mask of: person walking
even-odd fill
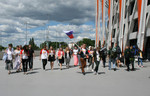
[[[81,61],[81,66],[82,74],[85,75],[85,70],[84,69],[86,66],[86,60],[88,57],[88,50],[86,48],[86,44],[83,44],[83,48],[81,49],[79,53],[81,57],[80,59]]]
[[[71,67],[68,65],[70,65],[71,53],[68,46],[67,48],[66,46],[65,54],[66,66],[67,68]]]
[[[64,62],[64,52],[62,48],[60,48],[58,52],[58,58],[60,66],[60,70],[62,70],[62,65]]]
[[[49,50],[48,62],[49,61],[50,62],[51,70],[53,70],[54,62],[56,60],[55,51],[52,46],[51,46]]]
[[[78,56],[77,54],[78,58],[78,60],[79,70],[81,67],[81,60],[80,59],[81,57],[79,53],[82,48],[82,46],[78,48]]]
[[[89,60],[88,58],[89,63],[88,67],[92,66],[92,71],[94,71],[94,52],[93,47],[90,47],[90,50],[88,51],[89,53]]]
[[[131,46],[130,49],[130,62],[132,66],[132,69],[130,70],[134,71],[135,70],[134,66],[135,54],[135,49],[134,51],[133,46]]]
[[[97,47],[93,55],[94,55],[94,59],[96,66],[94,70],[95,71],[95,75],[99,74],[98,73],[99,66],[101,58],[101,54],[100,49],[101,48]]]
[[[29,54],[28,58],[29,66],[30,71],[33,70],[33,58],[35,57],[34,52],[34,51],[31,45],[29,45]]]
[[[138,55],[138,67],[142,67],[143,69],[143,61],[142,63],[143,56],[142,52],[139,48]],[[141,66],[140,64],[141,62]]]
[[[109,70],[111,70],[111,66],[112,58],[111,56],[112,52],[112,47],[110,45],[108,52],[109,64]]]
[[[120,64],[121,52],[122,54],[121,49],[118,45],[119,44],[115,43],[116,51],[117,56],[116,61],[117,66],[119,69]]]
[[[12,44],[9,44],[7,50],[6,48],[5,52],[7,55],[6,62],[5,60],[6,64],[6,68],[5,66],[6,70],[8,70],[8,74],[11,74],[11,70],[13,69],[13,56],[14,52],[12,46]]]
[[[21,64],[20,57],[20,53],[21,49],[20,51],[19,46],[16,46],[16,50],[14,51],[15,59],[15,65],[14,69],[18,70],[15,72],[17,72],[21,71],[21,66],[20,68]]]
[[[113,64],[113,68],[115,72],[116,70],[116,65],[117,53],[117,48],[115,46],[112,50],[111,55],[112,62]]]
[[[43,66],[43,70],[45,70],[46,72],[45,66],[46,68],[48,56],[49,52],[46,48],[46,44],[40,52],[40,61],[42,59]]]
[[[78,48],[76,46],[73,51],[74,61],[74,66],[77,66],[78,62],[78,56],[77,58],[78,52]]]
[[[107,51],[106,46],[105,48],[103,44],[102,47],[100,51],[101,53],[103,64],[104,69],[106,65],[106,61]]]
[[[23,51],[22,45],[19,45],[19,47],[20,53],[22,49]],[[20,69],[22,72],[22,61],[20,65]]]
[[[24,75],[27,75],[27,71],[28,63],[28,59],[29,53],[27,45],[26,44],[23,48],[23,50],[21,50],[20,55],[20,57],[22,64]]]
[[[131,53],[129,47],[130,46],[126,46],[125,53],[124,51],[126,65],[127,67],[127,71],[130,71],[130,57]]]

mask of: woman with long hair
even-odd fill
[[[47,66],[47,61],[49,52],[46,48],[46,44],[40,52],[40,61],[42,59],[43,66],[43,70],[47,71],[45,69],[46,64]]]
[[[71,53],[68,46],[67,48],[66,46],[65,54],[66,66],[68,69],[69,67],[71,57]]]
[[[55,51],[51,45],[49,51],[48,49],[49,52],[48,61],[50,61],[51,70],[53,70],[54,63],[56,55],[55,57]]]
[[[88,58],[89,64],[87,68],[91,66],[92,66],[92,71],[94,71],[94,56],[93,58],[94,52],[93,47],[90,47],[90,50],[88,51],[89,53],[89,60]]]
[[[14,50],[15,58],[15,65],[14,69],[18,70],[16,72],[22,71],[21,70],[20,65],[21,67],[20,55],[20,51],[19,46],[17,46],[15,52]]]
[[[74,61],[74,66],[77,66],[78,64],[78,55],[77,57],[78,53],[78,49],[75,45],[75,47],[73,51]]]
[[[138,54],[138,67],[143,67],[141,68],[145,67],[143,65],[142,58],[143,60],[143,55],[141,50],[139,48],[138,51],[139,49]],[[140,64],[141,62],[141,66]]]
[[[14,52],[13,51],[12,44],[9,44],[8,47],[9,48],[5,50],[6,55],[7,53],[7,58],[5,62],[6,62],[6,70],[8,70],[8,74],[11,74],[11,70],[13,69],[13,56]]]
[[[62,65],[64,62],[64,52],[62,48],[60,48],[58,52],[58,56],[57,54],[60,66],[60,70],[62,70]]]
[[[23,71],[26,76],[27,74],[27,69],[28,65],[27,67],[28,61],[28,59],[29,53],[27,45],[25,45],[21,51],[20,54],[20,58],[22,62]]]
[[[101,48],[97,47],[94,53],[94,59],[96,66],[94,72],[95,70],[95,75],[99,74],[98,73],[99,66],[101,58],[100,49]]]

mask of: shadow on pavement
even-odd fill
[[[85,74],[93,74],[93,72],[85,72]],[[76,73],[82,74],[82,72],[78,72]]]
[[[40,70],[42,68],[35,68],[32,70]]]
[[[105,74],[105,72],[98,72],[98,74]]]
[[[28,72],[29,76],[31,74],[35,74],[40,72],[35,71],[33,72]]]

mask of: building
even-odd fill
[[[150,60],[150,21],[150,0],[100,0],[103,2],[107,3],[103,8],[107,5],[108,9],[108,19],[106,28],[104,28],[106,33],[106,37],[107,37],[105,41],[107,42],[106,44],[107,48],[114,45],[114,43],[118,43],[118,44],[123,52],[128,44],[130,46],[136,46],[144,52],[144,58],[148,58]],[[139,10],[140,8],[140,12]]]

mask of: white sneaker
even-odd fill
[[[93,68],[92,71],[93,72],[94,72]]]
[[[87,70],[89,70],[89,67],[87,67]]]
[[[99,73],[95,72],[94,75],[97,75]]]

